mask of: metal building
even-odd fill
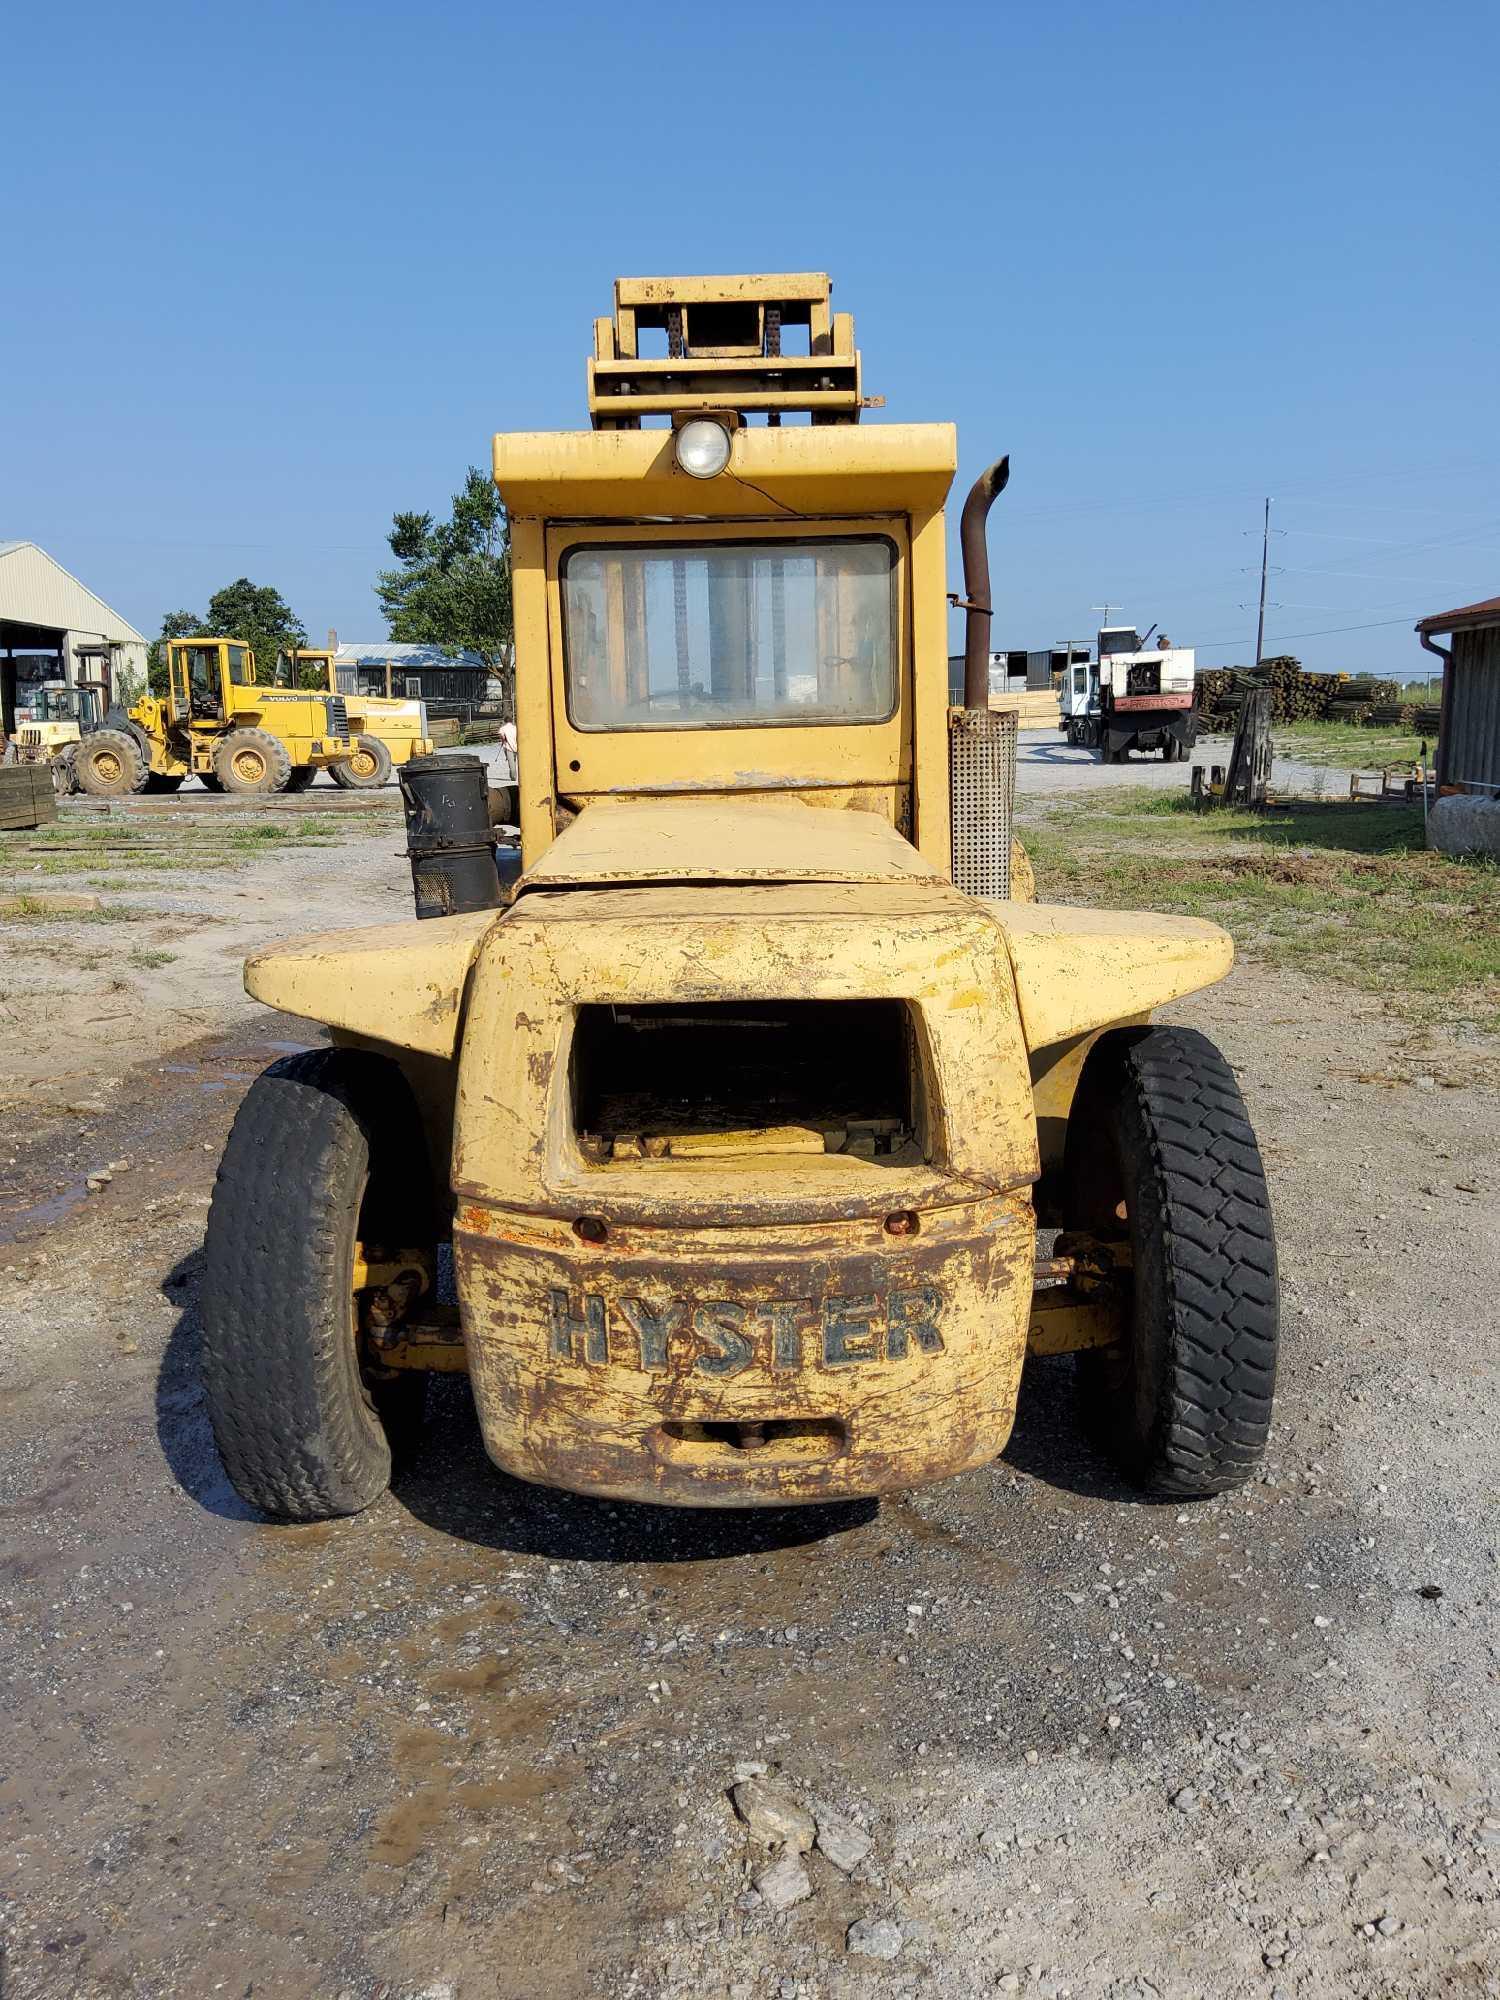
[[[489,672],[480,654],[463,651],[448,653],[438,646],[378,641],[367,645],[347,643],[336,646],[334,666],[337,683],[343,691],[423,699],[431,715],[455,717],[467,724],[486,700]]]
[[[1444,668],[1437,762],[1437,788],[1464,788],[1500,797],[1500,596],[1421,619],[1415,628],[1423,646],[1443,660]],[[1436,634],[1451,635],[1451,647],[1434,643]]]
[[[148,643],[141,633],[32,541],[0,541],[0,728],[7,737],[15,732],[17,708],[29,713],[30,690],[47,681],[105,680],[111,696],[122,691],[122,678],[145,685]]]

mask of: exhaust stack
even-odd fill
[[[1002,456],[977,478],[966,499],[961,513],[960,534],[964,582],[965,644],[964,707],[969,710],[987,710],[989,701],[989,659],[993,608],[986,532],[989,510],[1009,481],[1009,454]]]

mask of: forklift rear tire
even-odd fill
[[[1197,1031],[1172,1027],[1114,1029],[1099,1038],[1085,1065],[1068,1126],[1063,1199],[1065,1226],[1105,1238],[1128,1238],[1133,1265],[1128,1333],[1120,1344],[1079,1356],[1079,1378],[1089,1425],[1135,1483],[1160,1496],[1204,1497],[1233,1488],[1252,1476],[1264,1449],[1271,1421],[1279,1326],[1279,1301],[1273,1223],[1261,1158],[1233,1070],[1213,1043]]]
[[[202,1304],[204,1385],[212,1428],[226,1472],[240,1497],[275,1519],[306,1522],[359,1513],[386,1492],[394,1461],[419,1427],[427,1378],[415,1370],[377,1380],[362,1349],[352,1268],[357,1241],[426,1248],[436,1237],[430,1187],[416,1164],[425,1159],[425,1144],[414,1100],[397,1066],[361,1050],[316,1049],[278,1060],[250,1086],[230,1131],[208,1219]]]
[[[266,731],[254,728],[239,728],[228,733],[214,751],[214,772],[223,791],[236,795],[259,796],[284,790],[291,773],[290,757],[284,744]]]
[[[362,736],[355,739],[355,748],[348,758],[331,765],[331,776],[341,787],[353,789],[378,788],[390,781],[392,762],[387,746],[377,738]]]
[[[101,728],[88,736],[78,745],[73,758],[74,780],[79,790],[90,796],[108,799],[130,796],[142,789],[148,774],[135,737],[126,731]]]

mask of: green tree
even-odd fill
[[[206,630],[218,637],[245,639],[255,653],[258,677],[268,683],[275,668],[278,653],[307,645],[306,630],[274,587],[256,585],[243,576],[215,593],[208,602]]]
[[[275,668],[278,652],[307,645],[305,629],[274,587],[256,585],[243,576],[218,591],[209,599],[206,616],[183,609],[164,614],[159,637],[151,646],[148,657],[148,684],[153,694],[165,694],[167,686],[166,641],[200,635],[246,640],[255,653],[258,676],[268,683]]]
[[[451,653],[466,650],[479,654],[504,687],[503,707],[507,717],[512,713],[513,641],[508,519],[492,481],[477,468],[469,467],[463,488],[453,496],[450,517],[436,522],[430,513],[396,512],[388,540],[398,567],[381,571],[374,586],[393,642],[436,645]]]

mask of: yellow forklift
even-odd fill
[[[263,1003],[326,1026],[331,1044],[272,1064],[242,1100],[217,1177],[201,1299],[207,1408],[237,1491],[270,1516],[303,1521],[360,1510],[383,1493],[432,1369],[467,1371],[490,1456],[513,1475],[582,1493],[684,1506],[744,1507],[888,1494],[984,1465],[1006,1447],[1027,1354],[1073,1353],[1096,1434],[1146,1491],[1187,1499],[1235,1486],[1255,1470],[1270,1424],[1279,1317],[1273,1225],[1261,1160],[1232,1069],[1207,1037],[1150,1016],[1230,969],[1231,939],[1206,921],[1030,901],[1012,861],[1015,717],[989,711],[987,514],[1008,473],[1000,460],[976,480],[963,505],[965,702],[949,708],[944,508],[958,456],[950,424],[862,424],[860,356],[822,273],[619,281],[589,367],[590,430],[497,436],[493,471],[511,519],[520,754],[520,873],[512,894],[498,885],[478,762],[417,760],[402,773],[421,920],[286,940],[249,960],[245,985]],[[448,1249],[457,1301],[439,1291]]]

